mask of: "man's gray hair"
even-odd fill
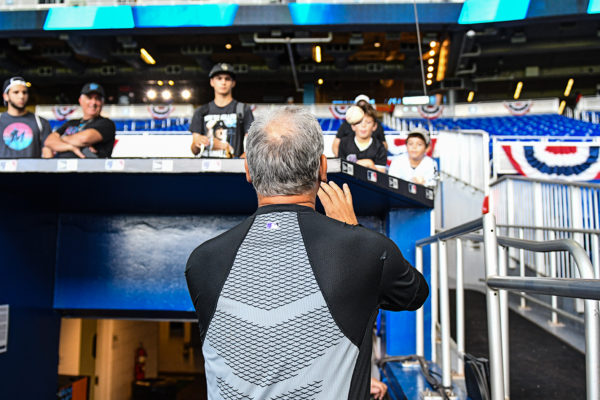
[[[276,109],[257,117],[249,129],[246,146],[246,154],[249,171],[255,189],[261,196],[293,195],[302,194],[314,189],[317,184],[320,164],[320,157],[323,153],[324,145],[323,135],[319,122],[311,113],[301,107],[289,106],[284,108]]]

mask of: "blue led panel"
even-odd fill
[[[590,14],[600,13],[600,0],[590,0],[587,12]]]
[[[108,29],[130,29],[134,27],[134,22],[132,12],[130,6],[80,6],[78,7],[63,7],[51,8],[48,13],[44,26],[44,30],[85,30]]]
[[[526,18],[530,0],[466,0],[463,5],[459,20],[459,24],[471,24],[495,22],[521,20]]]
[[[141,28],[161,28],[184,27],[216,27],[231,26],[234,20],[239,6],[236,4],[203,4],[201,5],[183,5],[161,6],[137,6],[133,8],[133,13],[136,27]]]
[[[413,4],[379,4],[375,3],[365,4],[336,4],[314,3],[290,3],[288,5],[293,23],[297,25],[328,25],[337,24],[348,25],[365,24],[363,25],[415,23]],[[461,9],[459,4],[418,4],[420,20],[423,23],[455,23]]]

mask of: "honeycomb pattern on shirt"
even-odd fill
[[[319,289],[307,256],[296,213],[290,212],[276,212],[257,216],[251,228],[239,249],[230,273],[220,295],[230,299],[265,310],[271,310],[289,304],[319,291]]]
[[[217,378],[217,385],[222,398],[225,400],[253,400],[253,398],[245,395],[237,390],[233,387],[228,384],[225,380],[221,378]]]
[[[266,327],[253,323],[219,310],[216,311],[207,334],[210,344],[237,376],[253,384],[265,387],[297,375],[300,370],[310,365],[330,348],[336,346],[344,336],[333,320],[326,306],[322,306],[304,314],[293,317],[279,324]]]
[[[321,392],[322,381],[317,381],[302,387],[295,389],[283,394],[270,398],[270,400],[288,400],[292,399],[297,400],[311,400],[315,399],[316,395]]]

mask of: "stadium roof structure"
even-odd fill
[[[464,2],[430,2],[417,4],[417,16],[411,3],[299,3],[250,5],[229,3],[184,5],[55,7],[40,10],[0,11],[0,75],[22,74],[32,82],[39,103],[73,103],[82,84],[90,80],[103,81],[109,100],[116,102],[120,94],[133,93],[135,102],[142,102],[145,89],[173,79],[175,88],[192,88],[192,103],[206,102],[213,95],[207,82],[207,72],[214,63],[224,61],[234,64],[239,82],[235,96],[249,102],[282,102],[291,95],[299,99],[304,85],[317,85],[316,101],[328,102],[339,98],[352,100],[358,92],[368,92],[380,103],[386,98],[422,94],[423,88],[415,22],[418,15],[425,68],[433,66],[431,85],[426,89],[433,93],[443,93],[452,88],[456,88],[459,102],[471,90],[477,90],[477,100],[511,98],[517,81],[526,80],[522,97],[561,96],[569,77],[576,80],[573,93],[591,94],[596,93],[600,68],[600,6],[598,0],[561,2],[548,0],[468,0]],[[142,47],[157,61],[154,65],[145,64],[140,57]],[[322,61],[317,63],[313,53],[317,45],[321,47]],[[445,44],[445,55],[438,49]]]

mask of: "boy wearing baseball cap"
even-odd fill
[[[39,158],[43,156],[51,157],[50,149],[44,148],[44,142],[46,138],[50,133],[51,129],[48,121],[30,112],[26,108],[29,97],[28,85],[24,78],[16,76],[5,80],[3,87],[3,98],[8,110],[0,115],[0,130],[3,139],[0,143],[0,158]]]
[[[214,100],[200,107],[194,112],[190,126],[193,138],[191,146],[191,150],[194,155],[212,157],[239,157],[244,155],[244,139],[254,119],[251,108],[247,105],[234,99],[232,93],[236,83],[234,70],[232,65],[225,63],[217,63],[209,73],[210,84],[214,91]],[[219,136],[214,135],[218,129]]]
[[[430,142],[430,137],[428,132],[424,129],[420,128],[416,128],[409,133],[406,142],[407,152],[398,156],[393,159],[389,169],[388,174],[407,181],[430,187],[436,187],[437,169],[435,161],[430,157],[426,155]]]
[[[354,131],[351,125],[347,121],[343,121],[338,130],[335,138],[332,144],[332,151],[337,158],[339,155],[339,148],[341,140],[346,137],[354,137]],[[376,119],[376,129],[373,133],[373,138],[378,141],[380,141],[387,151],[387,144],[382,124]],[[373,108],[370,103],[370,98],[363,94],[359,94],[354,100],[354,105],[361,107],[368,107]]]
[[[95,82],[84,84],[79,99],[83,115],[81,119],[70,120],[66,122],[47,137],[46,144],[59,158],[107,158],[111,156],[114,144],[116,128],[114,122],[107,118],[101,116],[105,93],[101,85]]]

